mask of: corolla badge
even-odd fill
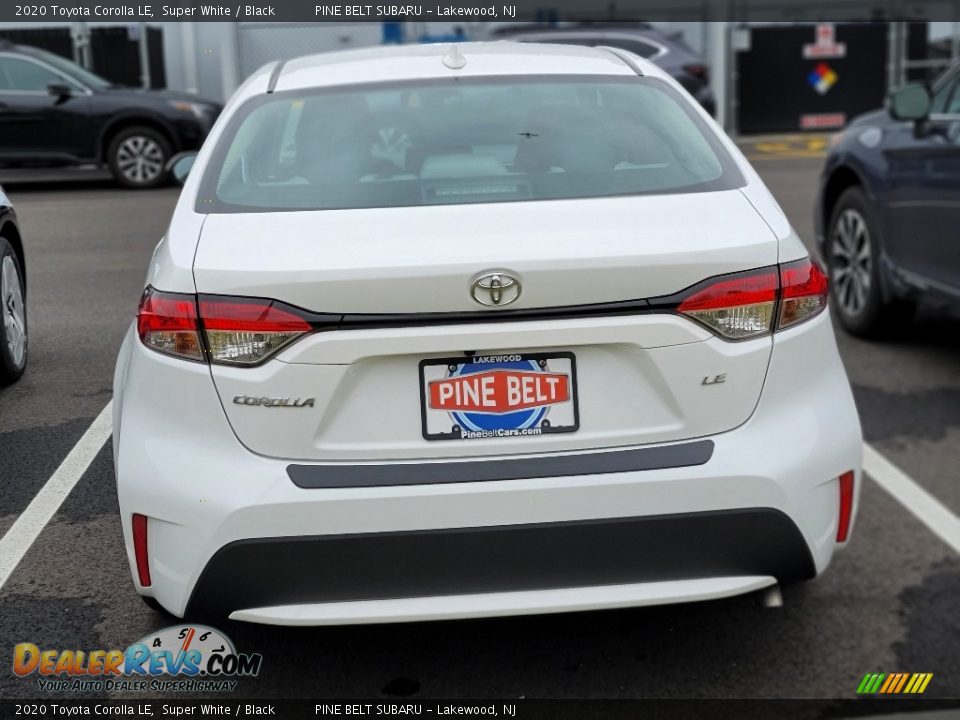
[[[315,398],[279,398],[259,397],[243,395],[234,396],[233,403],[248,406],[275,407],[287,407],[291,408],[314,407],[315,403]]]
[[[522,286],[518,278],[510,273],[503,271],[489,271],[476,276],[472,282],[471,289],[471,297],[481,305],[491,307],[502,307],[513,303],[521,296]]]

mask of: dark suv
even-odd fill
[[[888,108],[857,117],[834,142],[822,173],[815,220],[818,243],[830,270],[834,305],[841,324],[853,334],[874,335],[903,326],[920,299],[945,307],[960,308],[960,64],[945,72],[930,89],[922,85],[909,85],[891,94]]]
[[[109,167],[117,181],[128,187],[143,188],[159,186],[167,179],[166,162],[177,152],[199,148],[221,109],[219,104],[184,93],[138,89],[118,86],[57,55],[38,49],[0,41],[0,167],[49,167],[92,164]]]
[[[590,23],[565,25],[512,24],[496,28],[491,34],[493,39],[498,38],[527,42],[613,47],[629,51],[658,65],[682,85],[711,115],[715,115],[716,106],[714,97],[710,88],[708,68],[700,57],[677,36],[669,35],[645,23],[620,22],[616,23]]]

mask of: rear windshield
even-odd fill
[[[249,101],[232,119],[207,168],[196,208],[202,213],[390,207],[560,199],[720,190],[742,186],[743,178],[710,129],[678,93],[658,79],[596,77],[461,79],[398,84],[354,86],[323,91],[266,94]]]

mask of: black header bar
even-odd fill
[[[456,23],[517,21],[547,23],[571,21],[614,22],[647,21],[782,21],[810,20],[823,21],[956,20],[956,5],[951,2],[928,3],[911,9],[910,17],[905,16],[906,4],[899,0],[865,0],[861,3],[845,3],[839,6],[826,0],[811,0],[805,9],[811,17],[797,18],[795,6],[776,0],[676,0],[672,2],[657,0],[463,0],[305,0],[147,0],[138,3],[125,0],[57,0],[53,2],[3,0],[0,4],[0,22],[172,22],[181,21],[298,22],[452,22]]]
[[[428,720],[469,717],[496,718],[503,720],[572,720],[581,718],[595,720],[638,720],[648,718],[658,720],[741,720],[745,718],[780,718],[794,720],[833,718],[859,718],[890,713],[922,712],[924,717],[955,718],[960,712],[960,700],[880,700],[876,699],[810,700],[545,700],[507,699],[441,700],[416,697],[403,698],[319,699],[284,700],[237,697],[215,693],[203,699],[129,697],[106,700],[62,696],[42,699],[0,700],[0,717],[69,718],[94,716],[135,720],[160,720],[211,717],[294,720],[316,718],[362,720],[368,718],[417,718]],[[788,693],[794,690],[787,681],[783,690]]]

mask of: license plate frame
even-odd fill
[[[426,441],[496,439],[576,432],[580,429],[579,406],[579,389],[575,354],[568,351],[537,353],[475,353],[453,357],[423,359],[418,363],[421,429],[422,436]],[[514,411],[488,412],[430,407],[431,384],[454,377],[466,377],[499,372],[514,376],[543,375],[541,379],[534,378],[532,383],[550,402],[524,407]],[[563,400],[550,399],[549,395],[557,385],[546,379],[567,376],[567,398]],[[442,430],[443,416],[447,419],[446,426],[449,430]],[[444,368],[438,377],[438,368]]]

